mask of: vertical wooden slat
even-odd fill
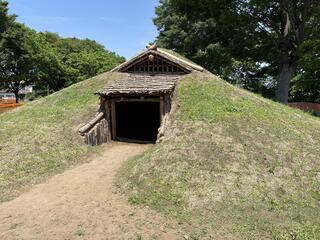
[[[115,107],[116,109],[115,103],[113,100],[111,103],[111,116],[112,122],[111,120],[112,134],[112,140],[115,140],[116,138],[116,111]]]
[[[158,73],[159,61],[158,57],[157,59],[156,57],[155,64],[155,72]]]
[[[111,140],[111,133],[110,129],[111,129],[109,125],[111,125],[111,117],[110,119],[111,112],[110,105],[111,107],[110,102],[109,100],[105,102],[105,111],[106,115],[105,120],[106,118],[107,132],[107,141]]]
[[[109,140],[109,133],[108,122],[105,120],[104,124],[105,122],[105,142],[108,142]]]
[[[162,122],[164,114],[164,101],[163,97],[160,97],[160,124],[162,124]]]

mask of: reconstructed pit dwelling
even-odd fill
[[[185,59],[172,51],[158,48],[154,45],[146,47],[147,49],[132,59],[116,67],[112,72],[118,72],[127,73],[126,78],[119,80],[96,93],[100,98],[100,111],[97,116],[79,130],[80,133],[84,138],[85,143],[94,146],[113,140],[118,141],[145,142],[156,142],[158,135],[158,131],[165,115],[170,112],[172,97],[177,82],[181,76],[188,74],[194,71],[203,71],[203,68]]]

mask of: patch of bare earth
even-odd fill
[[[184,236],[179,225],[148,208],[136,207],[128,204],[126,197],[118,194],[113,186],[113,182],[116,172],[123,162],[144,152],[149,146],[142,145],[119,143],[107,144],[103,154],[94,158],[91,162],[72,169],[51,178],[45,183],[37,185],[30,191],[11,201],[0,205],[0,240],[11,239],[178,239]]]

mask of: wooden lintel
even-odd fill
[[[120,98],[118,99],[113,99],[114,102],[159,102],[161,101],[160,98],[122,98],[124,99]]]

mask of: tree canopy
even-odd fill
[[[55,51],[60,63],[62,66],[62,72],[64,76],[59,76],[56,87],[53,85],[54,90],[61,88],[61,83],[65,86],[78,82],[104,72],[108,71],[123,62],[125,59],[105,49],[105,47],[92,40],[86,39],[83,40],[75,38],[61,38],[58,34],[49,32],[40,33],[52,47]]]
[[[188,1],[178,0],[161,0],[159,5],[156,9],[157,16],[154,20],[159,32],[157,40],[158,45],[176,50],[211,71],[222,76],[229,81],[243,86],[248,89],[265,95],[269,97],[275,97],[274,91],[277,85],[277,100],[286,104],[288,99],[289,85],[291,79],[299,74],[299,79],[306,78],[306,65],[301,48],[305,48],[305,42],[319,40],[319,31],[320,22],[318,1],[306,0],[257,1],[253,0],[217,0],[213,1],[207,0],[192,0]],[[291,98],[296,99],[297,86],[291,93]],[[292,82],[294,86],[298,80]]]
[[[43,61],[43,51],[39,37],[36,33],[23,25],[18,23],[13,23],[2,35],[0,49],[1,47],[0,56],[0,73],[1,85],[3,88],[11,90],[16,96],[17,102],[19,99],[18,93],[22,86],[31,84],[36,82],[40,76],[39,66],[41,61]]]
[[[90,39],[64,38],[60,37],[57,33],[45,32],[37,32],[24,25],[16,21],[16,16],[8,14],[8,2],[0,0],[0,89],[5,89],[11,92],[15,93],[17,101],[19,100],[19,92],[21,88],[28,85],[32,85],[39,91],[48,93],[56,91],[75,83],[109,70],[122,63],[125,59],[105,49],[105,47]]]
[[[3,1],[1,0],[0,3],[0,34],[4,32],[10,25],[11,24],[15,21],[15,15],[10,15],[8,12],[8,3],[7,1]]]

